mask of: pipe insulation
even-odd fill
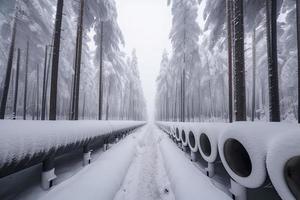
[[[282,136],[278,137],[273,140],[267,153],[267,169],[271,180],[275,188],[282,199],[300,199],[300,131],[294,131],[290,132],[285,132]]]
[[[199,134],[197,134],[198,146],[198,148],[203,159],[209,163],[211,163],[215,162],[218,157],[218,141],[221,134],[226,128],[229,124],[227,123],[205,123],[201,126],[199,126]]]
[[[226,170],[233,179],[240,184],[248,188],[257,188],[263,185],[267,178],[266,161],[267,152],[273,140],[281,135],[285,135],[288,130],[299,130],[298,126],[294,124],[276,123],[254,122],[255,123],[243,122],[235,122],[237,123],[230,124],[222,134],[218,142],[218,148],[221,160]]]
[[[2,120],[0,123],[0,178],[32,166],[46,160],[50,157],[55,157],[77,150],[84,148],[86,146],[92,146],[107,140],[112,139],[117,136],[123,134],[127,131],[132,130],[144,124],[144,122],[124,121],[22,121]]]

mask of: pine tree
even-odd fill
[[[235,68],[234,73],[235,79],[234,77],[235,95],[235,109],[236,121],[245,121],[246,119],[246,105],[245,82],[245,74],[244,51],[244,34],[243,11],[243,0],[235,0],[234,3],[234,18],[233,16],[234,22],[234,54]]]
[[[39,64],[37,64],[36,69],[36,119],[39,120],[40,114],[40,104],[39,106],[40,100],[40,94],[39,79],[40,79],[39,74]]]
[[[233,109],[232,104],[233,106],[232,97],[232,25],[232,0],[226,0],[227,16],[227,29],[228,55],[228,98],[229,96],[228,101],[229,108],[228,106],[229,112],[229,122],[232,123],[233,121]]]
[[[98,120],[102,120],[102,116],[103,98],[103,50],[104,30],[104,23],[105,22],[101,21],[100,43],[100,61],[99,78],[99,105]]]
[[[80,7],[78,20],[77,35],[76,46],[75,65],[74,87],[73,94],[73,100],[72,104],[73,110],[73,114],[72,119],[74,120],[78,120],[79,110],[79,99],[80,83],[80,79],[81,61],[82,47],[83,29],[83,25],[84,5],[84,0],[80,0]]]
[[[279,95],[278,76],[278,72],[277,39],[277,1],[271,0],[266,0],[266,5],[267,27],[267,39],[268,57],[269,89],[269,97],[270,105],[269,103],[270,109],[269,107],[270,115],[270,121],[275,122],[279,122],[280,120],[280,114]]]
[[[252,74],[252,108],[251,115],[251,119],[253,122],[255,118],[256,102],[255,104],[256,94],[256,28],[254,25],[253,31],[252,48],[253,65]]]
[[[25,73],[24,77],[25,75],[24,91],[23,109],[23,120],[26,120],[27,110],[27,98],[28,82],[28,72],[29,56],[29,41],[27,41],[26,50],[26,54]]]
[[[16,74],[15,82],[14,97],[13,113],[13,118],[15,121],[17,114],[17,109],[18,95],[18,91],[19,79],[20,63],[20,53],[21,55],[20,49],[18,49],[17,54],[17,59]]]
[[[58,73],[59,61],[60,47],[61,31],[63,12],[63,8],[64,0],[57,0],[57,6],[55,22],[54,40],[53,45],[52,63],[51,80],[50,102],[50,107],[49,120],[56,120],[57,102],[57,89]]]
[[[297,48],[298,58],[298,123],[300,123],[300,0],[296,0],[296,10],[297,26],[297,47],[298,49]]]
[[[17,15],[18,11],[17,9],[13,24],[11,41],[10,46],[9,52],[7,65],[5,79],[3,92],[1,101],[0,112],[0,119],[4,119],[8,95],[9,88],[11,76],[11,74],[13,63],[14,56],[15,44],[17,28]]]
[[[46,45],[45,50],[45,56],[44,65],[43,80],[43,84],[42,88],[43,86],[42,95],[42,101],[41,116],[41,120],[45,120],[46,100],[46,81],[47,71],[48,51],[48,45]]]

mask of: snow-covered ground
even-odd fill
[[[170,186],[170,184],[164,165],[161,153],[159,147],[159,141],[161,134],[153,125],[148,125],[146,131],[144,135],[139,141],[137,148],[136,156],[133,161],[121,188],[117,194],[114,200],[158,200],[158,199],[165,200],[175,200],[173,192]]]

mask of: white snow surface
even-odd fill
[[[60,146],[75,142],[79,140],[85,140],[97,136],[110,133],[117,130],[143,124],[143,122],[129,121],[24,121],[2,120],[0,122],[0,167],[6,164],[23,159],[26,156],[31,156],[37,153],[50,150],[52,148],[59,148]]]
[[[230,200],[231,198],[221,191],[216,188],[213,184],[208,177],[207,177],[186,157],[183,152],[179,150],[175,144],[166,136],[161,136],[160,143],[160,147],[163,157],[165,166],[171,182],[172,189],[174,192],[176,200],[194,200],[198,199],[221,200]]]
[[[139,131],[131,135],[104,153],[94,162],[69,179],[59,185],[56,186],[52,189],[44,196],[39,199],[44,200],[67,200],[65,199],[80,200],[84,199],[93,200],[112,200],[119,189],[125,176],[128,169],[135,155],[136,151],[136,147],[143,133]]]
[[[273,140],[268,150],[267,157],[267,167],[270,178],[279,195],[280,195],[282,199],[289,199],[291,200],[296,199],[291,192],[288,187],[285,180],[284,175],[284,168],[287,161],[292,158],[300,155],[300,135],[299,131],[293,131],[291,132],[287,132]]]
[[[166,171],[164,167],[162,158],[158,143],[159,137],[162,133],[155,128],[154,129],[154,125],[149,125],[143,137],[139,141],[136,155],[123,183],[122,187],[116,195],[114,200],[168,200],[175,200]]]
[[[219,153],[223,164],[226,170],[233,179],[242,185],[249,188],[256,188],[261,186],[265,181],[267,175],[266,164],[266,157],[268,151],[272,146],[273,141],[281,136],[285,137],[287,133],[294,130],[299,133],[300,129],[298,124],[279,123],[253,122],[235,122],[226,127],[221,136],[218,143]],[[233,172],[227,163],[224,156],[223,147],[226,140],[231,138],[238,140],[244,147],[247,151],[250,157],[252,165],[252,169],[251,174],[247,177],[243,177],[239,176]]]

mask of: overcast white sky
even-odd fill
[[[164,49],[171,50],[171,45],[168,37],[171,27],[171,8],[167,6],[167,0],[116,0],[118,11],[118,20],[126,42],[125,51],[130,55],[133,48],[136,49],[138,58],[140,75],[145,96],[147,103],[149,117],[153,117],[155,95],[156,87],[155,80],[158,75],[160,66],[161,57]]]

